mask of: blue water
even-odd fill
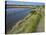
[[[30,10],[29,8],[7,8],[6,11],[6,21],[7,27],[9,27],[15,25],[17,21],[18,22],[20,20],[24,19],[25,16],[27,16]]]

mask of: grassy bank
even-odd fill
[[[29,13],[30,14],[26,16],[28,17],[26,17],[22,20],[15,24],[17,25],[13,26],[12,30],[9,32],[7,33],[14,33],[12,34],[19,33],[29,33],[36,32],[37,25],[39,24],[41,18],[43,13],[41,9],[39,8],[40,9],[36,9],[36,10]]]

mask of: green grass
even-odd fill
[[[27,19],[23,21],[25,22],[20,22],[21,24],[16,25],[16,27],[9,33],[26,33],[35,32],[36,31],[36,27],[39,22],[41,17],[41,13],[40,12],[36,12],[38,13],[34,14]]]
[[[33,12],[29,13],[29,15],[21,21],[17,22],[19,23],[16,23],[15,27],[14,25],[12,29],[10,32],[7,33],[14,33],[12,34],[19,33],[29,33],[36,32],[37,25],[38,25],[42,16],[43,12],[40,11],[42,10],[36,10],[36,12]]]

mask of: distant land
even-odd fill
[[[44,5],[44,3],[36,2],[27,2],[15,1],[6,1],[7,3],[5,4],[11,4],[22,5]]]

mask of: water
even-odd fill
[[[6,23],[7,29],[12,26],[16,24],[16,22],[18,22],[20,20],[24,19],[24,17],[28,15],[30,9],[28,8],[7,8],[6,11]]]

